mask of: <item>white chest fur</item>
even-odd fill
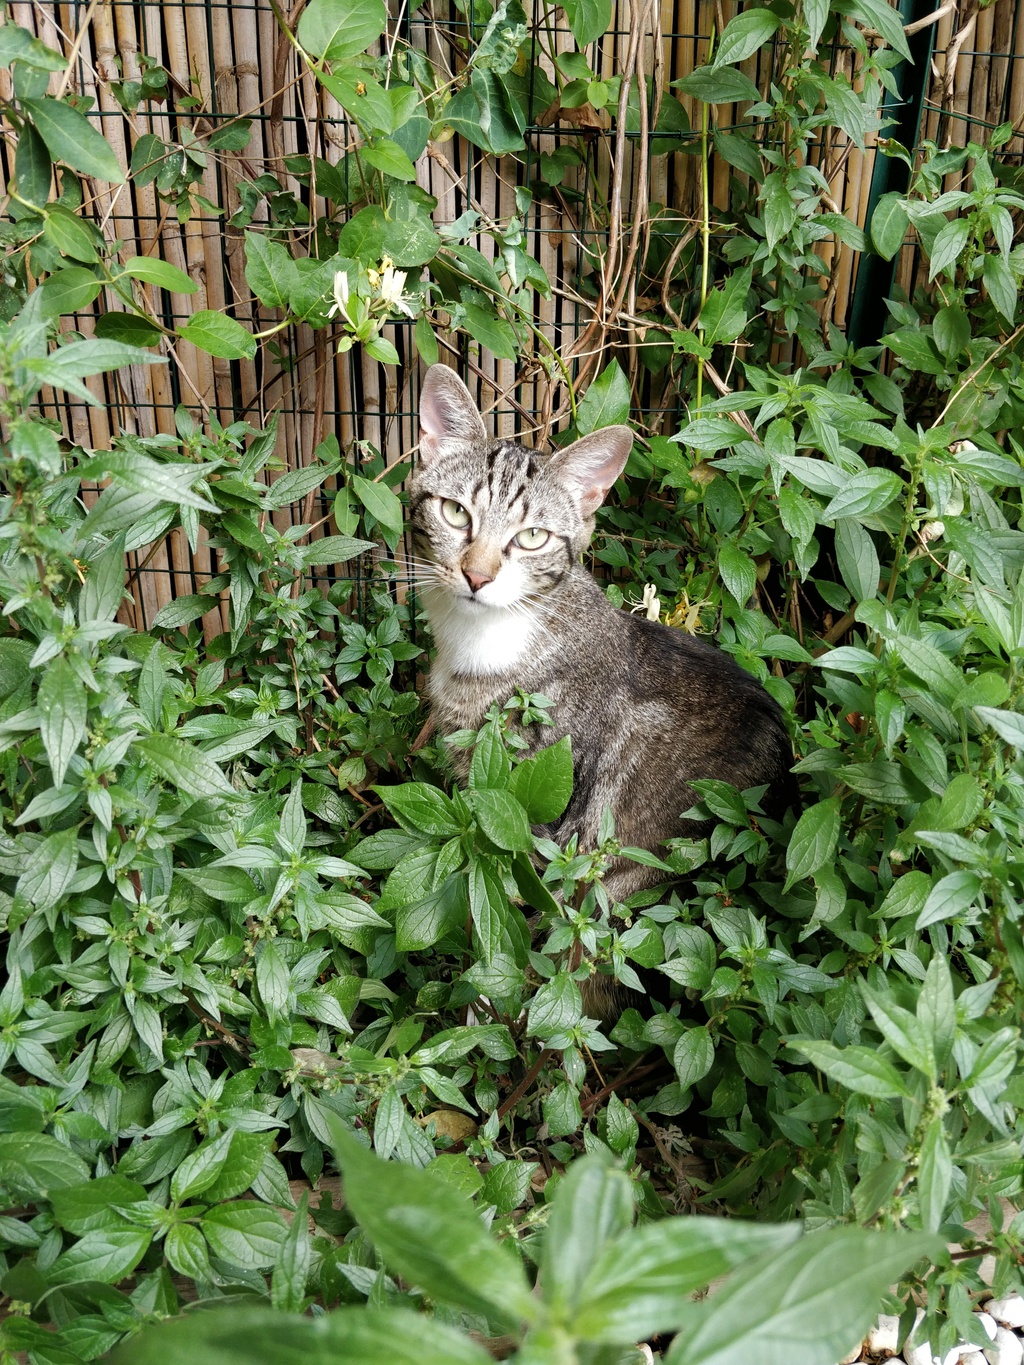
[[[437,650],[437,656],[431,670],[431,690],[435,697],[454,675],[491,676],[510,672],[522,663],[529,653],[539,626],[523,608],[510,610],[456,597],[438,588],[428,588],[422,592]]]

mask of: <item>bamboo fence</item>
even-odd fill
[[[288,171],[288,158],[303,154],[338,161],[353,136],[343,112],[316,84],[279,28],[270,0],[91,0],[87,4],[13,0],[6,13],[53,47],[73,56],[69,88],[94,100],[92,114],[125,166],[139,137],[151,131],[168,142],[206,133],[240,114],[252,120],[252,139],[245,151],[211,154],[196,190],[223,212],[197,211],[183,224],[151,185],[93,186],[90,213],[119,256],[158,255],[186,272],[199,287],[191,297],[152,291],[163,320],[179,323],[201,308],[224,309],[254,331],[278,321],[254,299],[244,277],[243,232],[232,224],[243,183],[267,174],[305,200],[312,222],[323,209]],[[473,208],[486,220],[507,221],[515,212],[515,189],[533,178],[539,156],[570,140],[584,148],[584,163],[564,181],[571,193],[536,200],[526,222],[527,244],[555,285],[551,298],[538,300],[535,321],[582,378],[592,377],[598,355],[588,305],[577,289],[587,253],[618,250],[626,282],[617,303],[620,317],[634,317],[659,300],[638,296],[636,261],[655,234],[685,262],[699,203],[699,164],[693,135],[682,133],[668,155],[642,156],[640,138],[618,136],[604,113],[584,129],[564,123],[532,127],[524,154],[495,161],[459,138],[430,146],[417,165],[418,183],[437,199],[435,224],[448,224]],[[94,382],[98,408],[44,391],[43,407],[77,444],[102,450],[119,433],[173,433],[179,402],[203,419],[262,425],[277,412],[280,467],[300,468],[329,433],[358,458],[369,442],[392,465],[414,446],[419,371],[410,326],[387,329],[403,360],[398,367],[382,367],[362,354],[337,356],[329,332],[297,327],[282,335],[287,365],[263,347],[254,363],[219,361],[183,341],[166,348],[167,366],[140,366]],[[1024,24],[1020,0],[935,0],[916,27],[933,31],[920,136],[957,146],[1008,120],[1024,135]],[[735,11],[735,0],[618,0],[611,29],[594,48],[591,61],[604,76],[627,72],[656,92],[708,60],[712,30],[719,32]],[[559,416],[536,372],[524,382],[512,362],[469,353],[456,337],[442,337],[444,356],[474,382],[501,435],[550,425]],[[193,554],[180,531],[128,557],[135,607],[130,623],[143,630],[165,602],[196,590],[218,570],[214,554],[203,542]],[[813,150],[837,209],[862,226],[876,157],[830,132]],[[397,21],[401,35],[443,65],[454,59],[440,0],[429,0],[410,17],[404,3]],[[110,81],[139,79],[147,59],[166,67],[174,98],[126,114],[112,96]],[[830,246],[822,257],[827,316],[843,325],[855,290],[855,254]],[[559,12],[535,0],[542,65],[573,44]],[[710,170],[713,215],[725,218],[734,170],[718,159]],[[89,335],[96,314],[123,306],[111,295],[65,325]],[[744,64],[755,83],[764,78],[775,55],[769,47]],[[656,385],[639,417],[654,431],[663,419]],[[908,248],[899,262],[897,283],[909,289],[918,263]],[[629,354],[643,339],[643,328],[624,327],[615,342]],[[0,172],[12,171],[13,140],[9,127],[0,141]],[[226,607],[205,620],[208,633],[225,629]],[[835,69],[849,69],[850,54],[837,45],[831,56]],[[1023,138],[1017,134],[1003,154],[1019,161]],[[727,127],[738,112],[718,105],[718,126]],[[493,240],[483,233],[475,245],[493,256]],[[10,73],[0,70],[0,93],[10,95]],[[658,206],[647,222],[636,214],[648,203]],[[683,96],[695,129],[700,111]],[[196,99],[191,112],[181,112],[182,95]],[[264,200],[252,226],[267,222]]]

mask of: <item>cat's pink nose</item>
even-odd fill
[[[471,589],[474,593],[478,592],[484,586],[493,581],[492,577],[487,575],[463,569],[463,573]]]

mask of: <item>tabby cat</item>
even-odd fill
[[[575,790],[557,826],[544,832],[563,844],[575,833],[583,849],[595,847],[603,809],[610,805],[619,841],[655,852],[664,840],[701,831],[679,816],[696,802],[690,781],[713,776],[741,788],[768,785],[765,810],[779,815],[788,798],[792,753],[779,709],[757,681],[716,648],[693,636],[614,608],[579,561],[594,531],[594,514],[625,467],[633,439],[628,427],[607,426],[550,455],[488,436],[477,407],[458,376],[442,364],[427,371],[421,398],[419,464],[410,489],[411,531],[436,653],[430,676],[432,711],[441,734],[480,726],[490,705],[520,690],[550,697],[555,728],[531,732],[538,746],[571,735]],[[657,871],[621,859],[605,882],[615,900],[664,878]],[[464,779],[470,762],[466,750],[453,750],[452,759]]]

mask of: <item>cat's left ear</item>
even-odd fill
[[[612,486],[622,473],[633,445],[633,434],[627,426],[615,425],[595,431],[553,454],[548,467],[578,498],[583,516],[590,517],[604,501]]]

